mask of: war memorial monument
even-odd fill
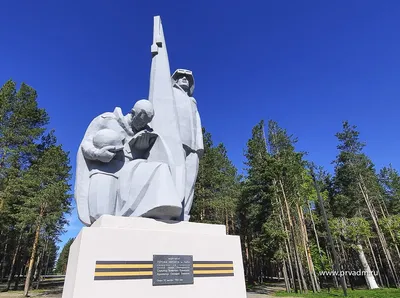
[[[63,298],[100,298],[123,297],[153,298],[157,297],[192,298],[245,298],[246,294],[240,240],[239,236],[226,235],[225,226],[189,222],[200,158],[203,154],[203,140],[201,122],[196,100],[192,96],[196,85],[191,70],[178,69],[171,75],[165,39],[160,17],[156,15],[154,22],[149,97],[135,102],[132,109],[125,115],[119,107],[95,117],[89,125],[78,149],[75,188],[75,196],[79,218],[87,226],[82,229],[71,246],[63,294]]]

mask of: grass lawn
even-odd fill
[[[366,290],[354,290],[348,289],[347,293],[347,297],[352,298],[370,298],[368,297],[375,298],[400,298],[400,289],[390,289],[384,288],[386,289]],[[275,296],[280,297],[296,297],[325,298],[344,297],[342,290],[333,290],[329,293],[325,290],[320,293],[313,293],[312,291],[307,294],[302,294],[288,293],[281,291],[276,293]]]

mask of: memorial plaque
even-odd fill
[[[170,285],[194,284],[193,271],[193,256],[189,255],[153,255],[153,286]]]

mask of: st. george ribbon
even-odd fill
[[[182,203],[184,206],[185,182],[185,152],[183,148],[179,130],[178,119],[175,102],[173,94],[170,69],[168,56],[163,29],[160,16],[154,16],[153,44],[151,46],[152,60],[150,77],[149,100],[153,103],[155,114],[151,126],[164,140],[170,152],[166,155],[154,148],[149,156],[148,160],[160,161],[167,162],[170,166],[170,168],[177,192],[182,199]]]

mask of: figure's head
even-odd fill
[[[178,85],[184,90],[185,90],[187,93],[190,87],[189,81],[188,80],[185,75],[182,75],[182,76],[178,78],[177,85]]]
[[[130,120],[130,125],[131,125],[133,129],[138,130],[145,128],[147,124],[149,124],[152,120],[154,116],[154,109],[152,103],[147,100],[143,99],[136,102],[130,114],[131,115]]]
[[[173,86],[175,84],[176,84],[184,90],[189,96],[193,95],[195,85],[192,71],[184,69],[177,69],[173,74],[171,78]]]

